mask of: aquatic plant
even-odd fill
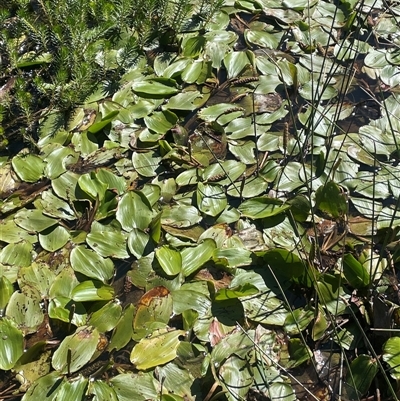
[[[397,283],[398,245],[398,67],[396,6],[387,3],[253,0],[204,2],[145,1],[135,2],[60,2],[52,9],[47,2],[15,2],[1,14],[1,45],[5,48],[0,95],[4,125],[1,165],[0,282],[0,369],[5,372],[0,395],[26,400],[58,398],[112,400],[176,400],[311,399],[323,400],[340,395],[343,400],[357,400],[380,391],[386,399],[397,397],[399,301]],[[15,142],[23,134],[23,147]]]

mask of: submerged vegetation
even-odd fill
[[[398,400],[400,371],[400,295],[398,286],[400,203],[399,95],[400,71],[398,4],[384,1],[266,0],[142,0],[138,1],[8,0],[0,12],[0,351],[0,399],[130,400],[349,400]]]

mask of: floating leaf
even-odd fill
[[[375,377],[379,370],[378,363],[375,359],[368,355],[359,355],[350,363],[350,372],[348,372],[346,379],[346,388],[348,396],[355,399],[360,398],[367,393]],[[349,394],[349,389],[351,391]]]
[[[182,45],[183,49],[183,56],[193,58],[199,55],[205,44],[206,40],[203,36],[194,36],[196,37],[191,37],[185,41]]]
[[[228,288],[224,288],[218,291],[215,296],[215,300],[218,301],[238,298],[257,294],[259,292],[257,288],[253,285],[247,283],[247,284],[236,286],[238,287]]]
[[[88,249],[84,246],[77,246],[71,251],[70,260],[71,265],[74,270],[83,274],[87,276],[104,282],[110,279],[114,272],[114,265],[111,259],[105,259],[92,250]]]
[[[257,197],[245,201],[240,205],[239,210],[244,216],[249,217],[255,219],[259,219],[273,216],[282,213],[290,208],[289,204],[284,205],[283,202],[278,199],[266,197]]]
[[[205,263],[212,258],[216,246],[215,242],[211,239],[205,239],[203,243],[200,244],[195,247],[188,247],[184,249],[181,253],[182,257],[182,271],[185,276],[189,276],[198,270]]]
[[[121,374],[111,378],[109,382],[117,395],[118,401],[130,401],[135,400],[139,401],[154,400],[160,397],[159,386],[159,382],[155,378],[153,372],[149,374],[137,375],[132,375],[131,373]]]
[[[74,301],[78,302],[95,301],[107,301],[113,299],[114,295],[114,291],[112,286],[107,285],[99,281],[92,280],[88,280],[79,284],[72,290],[71,297]]]
[[[198,183],[197,190],[197,203],[200,211],[208,215],[215,217],[223,211],[227,205],[227,199],[224,191],[221,186],[213,184],[207,185],[201,184],[203,183]]]
[[[83,326],[77,328],[74,334],[66,337],[64,339],[53,355],[52,360],[52,367],[63,374],[76,372],[88,363],[94,354],[96,350],[100,336],[98,331],[88,326]]]
[[[400,337],[393,337],[389,339],[383,346],[383,352],[382,357],[383,361],[387,363],[391,368],[389,371],[391,377],[396,380],[400,380],[400,355],[399,351],[400,347]]]
[[[240,52],[234,51],[227,54],[224,58],[224,64],[228,72],[228,79],[234,78],[238,76],[250,62],[246,52],[242,51]]]
[[[128,236],[127,244],[130,252],[138,259],[150,253],[154,248],[153,242],[151,240],[150,236],[144,231],[137,228],[133,228],[130,232]]]
[[[177,204],[173,206],[167,206],[163,208],[162,213],[161,220],[161,224],[179,228],[189,227],[195,224],[200,222],[202,218],[199,214],[198,210],[193,206],[186,206],[183,208]]]
[[[40,210],[34,209],[22,209],[15,215],[14,220],[17,225],[23,228],[28,231],[40,232],[57,224],[58,220],[43,215],[43,214]]]
[[[23,335],[21,331],[17,328],[17,324],[12,320],[7,318],[2,318],[0,321],[0,369],[4,370],[8,370],[12,368],[24,352],[24,344]]]
[[[169,81],[159,82],[155,80],[145,80],[136,82],[132,86],[132,90],[137,94],[142,97],[147,98],[163,98],[166,96],[173,95],[177,93],[179,89],[176,88],[173,80]]]
[[[110,301],[100,308],[92,312],[88,321],[88,325],[95,327],[100,333],[104,333],[114,329],[118,322],[121,316],[122,310],[120,303],[115,301]]]
[[[64,227],[60,226],[56,226],[43,231],[39,235],[39,242],[42,248],[50,252],[53,252],[60,249],[67,243],[70,238],[70,234]]]
[[[131,353],[130,360],[139,370],[146,370],[153,367],[164,364],[172,360],[176,357],[177,349],[181,341],[180,337],[186,334],[184,330],[174,330],[168,332],[156,331],[151,336],[144,338],[137,344],[136,344]]]
[[[131,340],[133,332],[133,327],[132,323],[134,315],[135,309],[134,304],[129,304],[123,312],[117,324],[114,329],[110,340],[108,349],[111,351],[115,349],[119,350],[122,348]]]
[[[347,205],[345,197],[340,188],[337,184],[332,181],[328,181],[325,185],[318,188],[315,195],[316,201],[316,205],[318,209],[326,213],[330,214],[333,218],[338,218],[344,215],[347,211]]]
[[[232,400],[245,399],[250,387],[253,382],[253,377],[252,373],[249,368],[248,361],[237,356],[238,355],[233,354],[226,360],[219,370],[219,376],[221,383],[226,389],[230,395]]]
[[[275,274],[283,275],[289,278],[293,278],[301,276],[304,272],[306,267],[303,261],[295,254],[285,249],[276,248],[268,251],[264,255],[264,259],[270,266],[274,270]]]
[[[147,229],[153,218],[153,213],[148,200],[140,191],[130,191],[123,195],[123,196],[119,202],[116,214],[117,220],[120,222],[123,229],[128,232],[135,228],[143,230]]]
[[[182,258],[180,252],[171,248],[167,246],[163,246],[156,250],[156,257],[159,263],[165,274],[172,276],[179,274],[182,268]]]
[[[104,228],[98,223],[96,224],[92,224],[92,229],[90,233],[86,237],[88,245],[100,255],[103,257],[112,257],[124,259],[130,257],[126,249],[126,235],[122,232],[116,232],[112,231],[105,227]]]
[[[31,297],[24,294],[25,293],[14,292],[9,301],[6,311],[6,316],[10,318],[22,328],[26,334],[35,332],[43,321],[44,317],[42,309],[40,305],[40,299]]]
[[[371,278],[369,273],[367,269],[351,254],[346,254],[343,258],[343,273],[345,277],[349,284],[355,288],[360,288],[368,286],[370,284]]]
[[[18,175],[20,179],[26,182],[35,182],[42,178],[44,173],[45,161],[44,163],[43,159],[35,155],[29,154],[24,156],[15,156],[12,160],[12,165],[15,171]]]
[[[305,330],[314,318],[315,314],[313,310],[309,309],[304,309],[301,308],[293,310],[291,314],[289,314],[285,322],[285,326],[284,327],[286,332],[289,336],[296,335],[300,333]]]
[[[172,313],[172,298],[168,289],[162,286],[157,286],[148,291],[140,298],[133,323],[133,327],[136,329],[140,329],[151,322],[155,322],[168,323]]]
[[[4,247],[0,252],[0,263],[7,264],[14,266],[29,266],[32,261],[32,246],[29,242],[24,241],[14,244],[9,244]]]
[[[78,180],[78,184],[83,191],[87,194],[94,199],[98,198],[99,200],[103,200],[105,193],[109,186],[98,179],[96,173],[92,172],[87,174],[81,175]]]
[[[14,290],[12,283],[5,276],[1,276],[0,279],[0,310],[4,310],[9,301],[12,294],[13,294]]]
[[[145,123],[148,128],[153,131],[160,134],[166,134],[170,129],[176,125],[178,118],[174,113],[168,110],[163,110],[165,111],[151,113],[153,114],[144,118]]]

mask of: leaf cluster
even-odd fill
[[[128,0],[86,2],[78,0],[42,0],[10,0],[5,8],[0,5],[0,100],[3,129],[0,133],[1,145],[0,150],[16,151],[15,142],[35,144],[38,139],[37,134],[38,121],[53,110],[59,110],[68,120],[68,115],[76,105],[82,103],[96,88],[110,95],[117,89],[119,79],[123,73],[136,64],[146,51],[161,45],[173,45],[177,40],[177,35],[183,27],[190,25],[189,20],[195,11],[200,22],[208,20],[220,5],[222,1],[202,2],[196,6],[193,1],[141,0],[132,2]]]

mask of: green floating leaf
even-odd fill
[[[197,187],[197,192],[196,190],[197,198],[197,204],[200,211],[206,214],[214,217],[221,213],[225,209],[227,205],[227,200],[225,192],[221,186],[214,184],[205,185],[200,182]]]
[[[82,303],[74,302],[69,298],[59,296],[51,299],[49,303],[49,318],[56,319],[68,323],[74,324],[76,326],[80,326],[86,324],[87,319],[87,315],[86,310]]]
[[[114,110],[110,112],[99,121],[97,121],[92,125],[88,128],[88,132],[92,133],[96,133],[100,131],[110,123],[114,120],[119,113],[119,110]]]
[[[355,288],[360,288],[368,286],[371,282],[371,278],[369,273],[365,266],[358,261],[352,254],[346,254],[343,258],[343,273],[345,277],[349,284]]]
[[[245,51],[234,51],[227,54],[224,58],[224,64],[227,70],[228,74],[228,79],[234,78],[240,75],[240,74],[249,63],[250,65],[250,61]]]
[[[71,297],[74,301],[78,302],[95,301],[108,301],[114,298],[114,290],[112,286],[103,283],[99,281],[92,280],[88,280],[81,283],[75,287],[72,291]]]
[[[44,320],[44,315],[42,309],[40,305],[40,301],[39,297],[35,298],[25,295],[24,293],[14,292],[11,297],[8,304],[6,311],[6,316],[13,320],[18,326],[24,330],[25,334],[35,332]]]
[[[339,315],[343,313],[346,309],[347,305],[342,298],[346,299],[348,296],[345,292],[343,288],[343,279],[340,275],[324,274],[320,276],[317,282],[318,294],[321,300],[321,302],[324,306],[330,313]]]
[[[194,400],[197,399],[204,399],[204,395],[200,383],[197,381],[192,373],[196,374],[196,367],[200,370],[203,357],[199,357],[193,358],[192,350],[190,347],[190,356],[191,360],[187,362],[187,366],[178,366],[174,363],[169,363],[166,365],[157,367],[157,371],[160,373],[160,377],[166,378],[163,382],[164,388],[168,390],[169,394],[164,394],[160,400],[161,401],[185,401],[187,398],[187,394],[191,394]],[[178,354],[179,362],[183,361],[184,365],[186,361],[180,352],[183,348],[185,346],[191,347],[190,343],[182,341],[178,349]]]
[[[132,163],[138,174],[145,177],[155,177],[157,174],[157,172],[160,168],[160,163],[162,159],[156,152],[153,152],[144,152],[142,153],[134,152],[132,156]]]
[[[88,384],[88,379],[80,375],[77,380],[71,382],[69,381],[64,381],[60,387],[57,393],[57,399],[60,400],[67,399],[80,400],[84,399],[86,392]]]
[[[298,338],[291,338],[288,345],[289,347],[290,359],[289,364],[284,367],[290,368],[288,367],[293,368],[298,366],[312,358],[313,354],[310,349],[302,340]]]
[[[183,330],[175,330],[164,333],[162,330],[154,332],[150,337],[143,338],[138,344],[136,344],[131,353],[130,360],[135,365],[138,370],[146,370],[159,365],[162,365],[174,359],[177,354],[177,349],[181,341],[179,338],[187,333]]]
[[[15,172],[16,172],[20,179],[26,182],[35,182],[42,178],[44,173],[45,162],[38,156],[29,154],[24,156],[15,156],[12,160],[12,165]]]
[[[49,190],[42,193],[42,197],[39,201],[41,207],[40,208],[44,214],[54,218],[58,218],[66,220],[75,220],[77,217],[74,211],[69,204],[55,195],[53,191]]]
[[[368,391],[379,369],[377,360],[368,355],[358,355],[352,362],[350,365],[350,370],[346,376],[346,384],[347,396],[351,399],[359,399],[363,397]]]
[[[70,171],[68,171],[57,178],[52,180],[52,187],[57,196],[69,202],[77,200],[77,183],[80,176]]]
[[[292,313],[287,316],[284,327],[287,334],[291,336],[296,335],[300,333],[305,330],[314,318],[315,314],[313,310],[298,308],[300,309],[295,309]]]
[[[148,374],[134,375],[130,373],[117,375],[109,380],[109,382],[117,395],[119,401],[131,401],[136,400],[138,401],[155,400],[161,395],[159,389],[160,383],[154,377],[154,373],[152,372]]]
[[[138,259],[142,257],[147,255],[153,251],[154,245],[149,235],[144,231],[137,228],[133,228],[130,232],[128,236],[127,244],[130,252]]]
[[[244,201],[239,207],[239,211],[245,216],[255,219],[259,219],[274,216],[288,210],[291,206],[287,204],[285,205],[278,199],[266,197],[258,197]]]
[[[109,331],[113,329],[117,324],[121,316],[122,308],[119,301],[112,301],[107,303],[100,308],[94,311],[92,309],[88,311],[91,313],[90,317],[88,321],[88,325],[95,327],[99,332],[104,333]],[[101,305],[104,303],[100,303]]]
[[[28,231],[40,232],[57,224],[58,220],[43,215],[43,214],[40,210],[34,209],[22,209],[15,215],[14,220],[17,225],[23,228]]]
[[[132,323],[134,315],[135,309],[134,304],[129,304],[123,312],[113,332],[109,343],[108,350],[110,351],[114,350],[119,350],[122,348],[131,340],[133,332],[133,327]]]
[[[252,252],[247,249],[238,247],[232,248],[223,248],[219,247],[215,249],[213,258],[216,263],[221,264],[228,267],[233,268],[241,266],[247,266],[251,265],[252,261]]]
[[[210,307],[211,303],[207,286],[207,291],[201,292],[197,291],[198,287],[195,287],[193,283],[189,283],[186,285],[184,284],[179,290],[172,291],[173,305],[173,312],[178,315],[189,309],[199,312],[200,315],[204,315]]]
[[[246,399],[249,390],[253,382],[253,375],[249,367],[248,361],[239,357],[234,354],[229,357],[219,369],[219,377],[223,386],[228,392],[230,395],[229,399],[236,400],[242,400]]]
[[[333,218],[338,218],[344,215],[347,211],[347,205],[345,197],[340,188],[336,183],[332,181],[328,181],[325,185],[318,188],[315,194],[316,205],[319,210],[326,213],[330,214]]]
[[[117,220],[120,222],[123,229],[128,232],[135,228],[146,230],[149,226],[153,218],[153,212],[150,204],[147,198],[139,191],[130,191],[124,194],[119,203],[116,215]]]
[[[44,160],[46,162],[45,171],[46,176],[51,179],[55,179],[67,171],[67,164],[72,164],[78,162],[79,153],[75,152],[72,148],[63,146],[57,148],[48,155]]]
[[[329,323],[325,313],[322,308],[321,305],[318,310],[318,314],[316,316],[315,321],[312,328],[312,338],[315,342],[316,341],[323,337],[325,334],[328,328],[330,323]]]
[[[116,394],[113,388],[107,383],[99,380],[95,380],[90,383],[90,385],[87,397],[92,399],[90,400],[95,401],[118,401],[117,395]],[[90,397],[93,396],[93,398]]]
[[[173,306],[171,294],[168,289],[162,286],[157,286],[148,291],[140,298],[133,324],[134,329],[140,329],[152,322],[168,323],[172,313]]]
[[[285,307],[282,301],[277,298],[266,295],[259,295],[241,301],[243,305],[246,315],[246,317],[253,321],[268,325],[280,326],[284,326],[285,321],[288,315],[288,312]]]
[[[216,247],[215,241],[211,239],[205,239],[203,243],[200,244],[195,247],[188,247],[184,249],[181,253],[182,257],[182,272],[186,277],[194,273],[204,264],[212,258],[214,251]]]
[[[253,30],[245,29],[244,34],[246,41],[251,44],[264,48],[273,49],[277,48],[279,45],[279,41],[277,36],[273,34],[259,30]]]
[[[183,92],[176,95],[169,99],[168,103],[165,105],[163,105],[163,109],[184,110],[189,110],[191,111],[197,108],[197,105],[193,103],[196,99],[204,97],[199,91],[186,91],[188,92]]]
[[[89,246],[100,255],[103,257],[113,257],[117,258],[124,259],[129,257],[126,247],[126,235],[122,232],[110,231],[107,227],[103,226],[99,223],[95,224],[92,224],[92,228],[91,232],[87,235],[86,240]]]
[[[29,266],[20,268],[19,272],[19,276],[18,283],[20,288],[24,288],[24,290],[28,295],[27,287],[31,287],[33,289],[32,293],[39,294],[41,298],[48,298],[50,288],[56,277],[54,271],[50,269],[48,265],[42,262],[34,262]]]
[[[198,116],[200,118],[207,122],[214,122],[220,117],[234,109],[233,105],[229,103],[220,103],[215,105],[214,105],[207,107],[206,107],[199,111]]]
[[[0,263],[7,265],[16,266],[22,266],[22,267],[31,265],[32,259],[32,244],[23,240],[22,242],[14,244],[9,244],[4,247],[0,252]]]
[[[42,247],[49,252],[53,252],[60,249],[67,243],[70,238],[70,234],[64,227],[60,226],[56,226],[46,230],[39,233],[39,242]]]
[[[271,399],[290,401],[296,401],[297,398],[293,388],[291,384],[290,383],[276,382],[270,385],[268,389],[268,392]]]
[[[7,370],[11,369],[22,355],[24,351],[24,343],[23,336],[22,332],[18,329],[16,324],[11,320],[7,318],[2,318],[0,321],[0,369],[7,371]]]
[[[163,246],[156,250],[156,257],[159,263],[165,274],[172,276],[179,274],[182,268],[182,258],[180,252],[167,246]]]
[[[270,266],[274,270],[275,274],[283,275],[289,278],[293,278],[301,276],[305,270],[305,265],[303,261],[295,254],[287,250],[283,249],[276,248],[268,251],[264,254],[264,259]]]
[[[94,199],[98,198],[99,200],[103,200],[105,193],[108,188],[108,185],[99,180],[94,172],[90,172],[92,173],[85,174],[79,177],[78,182],[81,189],[87,194]]]
[[[305,196],[301,195],[298,195],[288,201],[288,203],[291,207],[291,212],[295,220],[300,222],[304,222],[308,218],[310,210],[311,210],[311,205],[309,201]]]
[[[193,58],[199,55],[201,52],[205,44],[206,40],[203,36],[194,36],[196,37],[191,37],[185,41],[182,45],[183,49],[183,56]]]
[[[148,80],[134,82],[132,86],[132,90],[137,94],[145,98],[152,98],[154,99],[163,98],[166,96],[173,95],[179,92],[175,85],[175,80],[164,81],[164,83],[154,80],[150,79]]]
[[[95,252],[86,248],[85,246],[76,246],[71,252],[70,257],[70,261],[71,265],[74,270],[83,274],[87,276],[104,282],[111,279],[113,275],[114,271],[114,265],[111,259],[105,259],[103,258]]]
[[[65,337],[53,355],[52,360],[52,364],[53,368],[63,374],[76,372],[88,363],[94,354],[96,350],[100,336],[98,331],[88,326],[77,327],[75,334]]]
[[[16,225],[13,220],[6,220],[8,221],[2,220],[4,221],[0,221],[0,241],[11,244],[12,243],[17,243],[22,241],[35,242],[35,235],[30,234],[24,229]]]
[[[64,379],[59,372],[52,372],[42,377],[41,377],[32,384],[22,399],[24,401],[34,401],[36,400],[51,401],[55,400],[59,390],[64,381]]]
[[[220,301],[225,300],[238,298],[257,294],[260,291],[254,285],[247,283],[246,284],[240,285],[233,288],[225,288],[221,289],[216,293],[215,298],[216,301]]]
[[[14,290],[13,284],[9,281],[7,277],[1,275],[0,280],[0,310],[4,310],[9,301],[12,294],[13,294]]]
[[[393,379],[400,380],[400,337],[393,337],[388,339],[386,343],[384,344],[382,357],[383,361],[387,363],[391,368],[389,372]]]
[[[187,206],[183,207],[179,205],[174,205],[172,206],[167,206],[163,208],[162,213],[161,220],[161,224],[179,228],[189,227],[196,224],[200,222],[202,218],[201,217],[197,209],[193,206]]]
[[[144,118],[145,123],[148,128],[153,131],[160,134],[166,134],[170,129],[176,125],[178,118],[174,113],[168,110],[166,110],[159,112],[155,112],[148,116]]]

